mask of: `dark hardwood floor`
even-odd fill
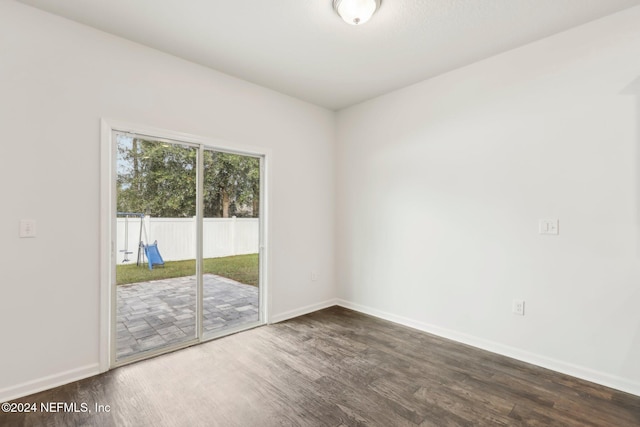
[[[117,369],[101,375],[16,400],[22,403],[37,403],[39,412],[26,414],[0,413],[0,426],[286,426],[474,426],[478,425],[575,426],[640,426],[640,397],[627,394],[337,307],[333,307],[281,323],[256,329]],[[63,412],[46,414],[39,411],[40,402],[76,403],[81,411],[83,402],[91,412]],[[95,413],[96,405],[110,405],[110,412]]]

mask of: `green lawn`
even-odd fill
[[[142,266],[136,266],[135,264],[119,265],[116,268],[117,285],[172,278],[195,275],[195,260],[189,260],[187,261],[166,261],[164,267],[155,267],[150,271],[146,264]],[[235,256],[204,259],[204,273],[210,273],[215,274],[235,280],[239,282],[255,286],[258,286],[259,270],[258,254],[250,254]]]

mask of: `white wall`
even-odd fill
[[[341,111],[337,123],[337,275],[339,295],[345,305],[518,358],[640,394],[640,112],[636,97],[623,92],[640,74],[640,6]],[[560,218],[560,236],[539,236],[537,221],[542,218]],[[526,316],[519,317],[510,313],[513,298],[526,300]]]
[[[228,141],[232,145],[261,147],[269,152],[270,205],[268,210],[270,243],[269,276],[273,317],[282,317],[308,307],[319,306],[335,297],[333,270],[333,171],[334,113],[17,3],[7,0],[0,0],[0,128],[1,132],[0,287],[0,324],[2,328],[0,375],[0,401],[96,372],[99,359],[99,306],[100,216],[107,213],[100,211],[100,121],[102,117]],[[37,239],[18,239],[18,221],[23,217],[37,220]],[[310,270],[319,271],[319,280],[310,282]],[[82,232],[69,234],[78,224]]]

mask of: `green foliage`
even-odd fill
[[[206,151],[204,157],[204,217],[217,217],[241,216],[259,217],[259,212],[253,207],[259,205],[259,190],[260,170],[259,159],[253,157],[210,151]]]
[[[117,210],[121,212],[139,212],[155,217],[193,217],[196,213],[196,174],[198,150],[192,147],[118,135],[118,143]],[[259,159],[247,156],[217,152],[206,150],[204,156],[204,195],[203,204],[205,217],[258,217],[260,173]]]

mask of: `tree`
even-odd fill
[[[258,217],[259,213],[256,207],[259,206],[259,159],[247,156],[210,151],[206,151],[204,159],[205,174],[204,183],[205,216],[212,217],[247,216]]]
[[[125,212],[138,212],[157,217],[190,217],[196,214],[196,174],[198,150],[192,147],[118,135],[117,210]],[[203,206],[205,217],[251,216],[256,218],[259,214],[260,172],[259,159],[252,157],[206,150],[203,158],[204,170]]]

